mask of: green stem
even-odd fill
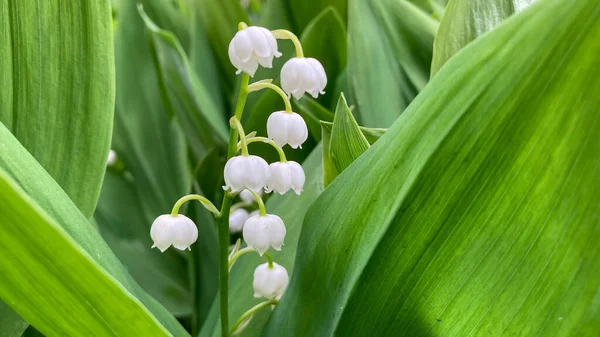
[[[272,258],[268,252],[266,252],[262,255],[267,259],[269,269],[272,269],[273,267],[274,260]]]
[[[256,305],[250,309],[240,316],[240,317],[233,326],[231,334],[233,335],[236,331],[239,326],[250,317],[257,312],[269,306],[278,304],[279,300],[274,299],[272,300],[265,301]]]
[[[241,83],[240,87],[236,106],[234,116],[241,120],[243,113],[243,111],[248,94],[248,90],[247,89],[250,76],[246,73],[242,73],[241,78]],[[237,151],[237,140],[238,136],[237,129],[232,127],[230,130],[228,153],[228,159],[236,155]]]
[[[260,195],[259,195],[255,192],[249,189],[247,190],[250,191],[252,193],[256,200],[259,208],[259,213],[261,216],[265,216],[267,215],[265,206],[263,201]]]
[[[239,135],[239,137],[241,145],[242,154],[243,156],[247,156],[249,155],[246,142],[246,136],[244,132],[243,127],[241,124],[240,120],[236,117],[235,116],[230,119],[230,123],[231,127],[236,128]]]
[[[247,247],[240,250],[231,256],[228,263],[229,263],[229,271],[233,265],[238,258],[250,252],[255,252],[255,249],[251,247]]]
[[[217,217],[219,244],[219,287],[220,305],[221,327],[221,337],[228,337],[229,330],[228,315],[228,289],[229,267],[229,252],[228,252],[230,236],[229,229],[229,219],[231,204],[234,196],[226,192],[224,196],[221,211]],[[241,120],[248,93],[249,74],[243,73],[241,77],[241,82],[236,107],[234,113],[234,117]],[[228,147],[228,159],[236,155],[237,151],[237,141],[238,135],[236,127],[230,127],[230,133]],[[244,28],[245,24],[240,22],[240,29]]]
[[[198,200],[205,208],[216,216],[218,216],[219,212],[212,202],[203,196],[196,194],[191,194],[183,197],[178,200],[173,207],[171,212],[171,216],[177,216],[182,205],[186,202],[192,200]]]
[[[228,317],[228,283],[229,271],[228,252],[230,236],[229,229],[229,219],[231,203],[234,197],[231,194],[226,192],[222,204],[221,212],[217,218],[219,243],[219,290],[220,300],[221,322],[221,336],[226,337],[229,330]]]
[[[288,112],[293,112],[292,109],[290,101],[288,97],[282,89],[275,85],[271,83],[267,82],[257,82],[250,84],[248,87],[248,92],[252,92],[261,90],[266,88],[270,89],[274,91],[280,95],[284,101],[285,107],[285,111]]]
[[[257,142],[262,142],[266,143],[270,145],[277,150],[281,162],[287,162],[287,159],[285,153],[281,147],[277,146],[277,144],[272,140],[268,138],[264,137],[249,137],[251,138],[246,138],[246,144],[249,144]],[[238,143],[238,149],[241,149],[241,143]]]
[[[281,30],[273,30],[272,32],[276,39],[287,39],[292,41],[295,47],[296,51],[297,57],[301,58],[304,57],[303,51],[301,43],[296,35],[291,32],[287,30],[279,29]]]

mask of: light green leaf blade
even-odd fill
[[[0,1],[0,89],[0,119],[53,177],[88,218],[92,217],[99,195],[110,142],[113,119],[113,106],[115,97],[113,43],[109,0],[89,2],[68,1],[63,4],[31,1]]]
[[[218,100],[213,99],[211,92],[207,90],[203,82],[199,81],[192,69],[185,53],[177,39],[171,32],[161,29],[144,13],[143,6],[138,5],[138,9],[149,33],[154,58],[162,92],[163,103],[169,111],[169,115],[175,115],[178,119],[190,146],[198,158],[202,158],[211,148],[217,146],[225,148],[225,144],[228,136],[228,130],[224,116],[223,107],[218,105]]]
[[[324,187],[327,187],[339,174],[336,167],[332,161],[330,154],[330,146],[331,132],[333,127],[333,123],[321,122],[322,134],[322,146],[323,148],[322,152],[323,178]]]
[[[282,218],[286,226],[287,232],[284,245],[281,252],[274,251],[270,252],[274,260],[291,272],[295,257],[295,253],[305,212],[323,189],[323,179],[321,165],[321,147],[317,147],[306,160],[303,166],[307,177],[303,192],[300,196],[290,193],[283,195],[273,195],[266,204],[267,211],[272,214],[277,214]],[[264,263],[265,259],[260,257],[256,254],[246,254],[237,261],[233,267],[231,273],[230,285],[229,320],[233,323],[247,310],[256,304],[260,303],[260,299],[253,298],[252,282],[254,269],[260,264]],[[215,302],[199,336],[208,337],[219,337],[220,329],[218,303]],[[254,317],[251,323],[244,331],[242,336],[246,337],[259,336],[261,331],[269,316],[268,309]]]
[[[327,7],[309,22],[308,26],[304,30],[301,37],[302,46],[305,56],[315,58],[320,61],[324,68],[328,79],[328,84],[325,90],[325,95],[319,97],[318,101],[327,107],[332,107],[336,99],[334,87],[335,81],[342,73],[346,67],[347,61],[347,40],[345,27],[341,17],[337,10],[333,7]]]
[[[301,115],[307,124],[310,135],[317,141],[321,139],[321,128],[320,123],[321,121],[332,122],[334,118],[334,114],[330,111],[321,105],[315,100],[305,96],[298,100],[293,100],[292,104],[294,111]]]
[[[435,33],[438,25],[434,19],[414,5],[406,1],[388,0],[349,0],[348,54],[348,79],[353,99],[351,101],[357,105],[359,124],[370,127],[387,127],[392,124],[428,81]]]
[[[535,0],[451,0],[442,19],[435,39],[434,46],[433,58],[431,66],[431,77],[457,52],[469,43],[485,33],[491,30],[516,12],[522,11]]]
[[[342,172],[370,147],[370,144],[362,133],[347,104],[344,95],[341,94],[337,105],[329,142],[329,158],[335,167],[338,174]],[[326,185],[330,183],[326,180]]]
[[[359,129],[370,145],[372,145],[382,136],[386,133],[388,129],[382,128],[370,128],[359,126]],[[330,133],[333,127],[333,123],[329,122],[321,121],[321,125],[323,129]]]
[[[139,287],[104,241],[97,230],[93,227],[60,187],[5,127],[0,124],[0,164],[3,187],[0,191],[2,220],[0,249],[3,253],[0,274],[3,282],[0,292],[0,297],[28,321],[45,334],[62,336],[77,334],[70,332],[79,326],[83,328],[89,324],[104,324],[106,330],[114,325],[119,327],[123,318],[132,315],[148,326],[139,331],[153,331],[157,335],[168,335],[155,327],[164,326],[173,336],[187,336],[186,332],[165,309]],[[110,300],[96,293],[96,289],[109,295],[114,294],[115,298]],[[156,318],[142,318],[149,309]],[[72,315],[71,308],[78,308],[84,306],[83,310],[75,309],[78,315]],[[89,303],[93,303],[93,310],[86,307]],[[32,279],[45,281],[31,283]],[[133,326],[137,326],[136,322],[129,323]],[[126,308],[134,308],[131,312]],[[47,319],[59,315],[54,319]]]
[[[4,172],[0,170],[0,220],[3,224],[0,237],[0,257],[3,262],[3,271],[0,275],[0,296],[11,304],[15,310],[47,335],[94,335],[113,336],[134,335],[171,336],[136,298],[125,290],[123,286],[98,266],[93,259],[78,246],[59,225],[52,221]],[[64,319],[74,312],[78,313],[74,318]],[[30,282],[37,279],[42,282]]]
[[[501,26],[462,50],[446,65],[390,130],[371,148],[333,182],[306,214],[291,283],[269,322],[263,336],[278,336],[281,331],[294,335],[319,336],[512,336],[593,336],[600,328],[600,247],[596,242],[600,232],[600,143],[596,133],[600,125],[600,68],[596,67],[600,44],[600,7],[599,3],[545,0],[505,21]]]

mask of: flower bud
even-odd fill
[[[289,282],[289,277],[286,269],[280,265],[273,262],[272,267],[269,267],[268,263],[261,264],[255,269],[253,282],[254,294],[255,297],[264,297],[268,299],[279,299],[285,290]]]
[[[282,147],[286,144],[288,144],[295,149],[301,146],[308,138],[308,128],[303,118],[299,114],[282,111],[272,112],[267,121],[267,131],[268,137],[274,141],[277,146]]]
[[[306,92],[315,98],[317,98],[319,93],[324,94],[324,89],[327,83],[327,79],[324,68],[320,62],[313,58],[300,58],[296,57],[289,60],[284,64],[281,70],[281,83],[282,89],[289,95],[287,96],[293,95],[296,99],[300,99],[303,95]]]
[[[111,149],[108,154],[107,159],[107,166],[109,166],[110,167],[115,165],[117,161],[117,155],[115,151]]]
[[[256,215],[248,218],[245,223],[243,229],[243,237],[248,246],[254,248],[261,256],[271,247],[279,251],[283,244],[286,233],[286,229],[282,219],[276,215],[268,214],[264,216]]]
[[[237,233],[242,231],[245,221],[249,218],[249,214],[246,210],[242,208],[238,208],[231,212],[230,216],[229,217],[229,228],[231,233]]]
[[[256,199],[252,193],[249,190],[245,189],[246,190],[241,191],[239,195],[241,200],[244,202],[249,204],[256,203]],[[258,195],[262,197],[262,190],[259,190],[254,192],[258,194]]]
[[[297,195],[300,195],[305,181],[305,175],[302,166],[296,162],[292,161],[286,162],[275,162],[269,165],[270,173],[269,178],[267,182],[266,191],[268,193],[275,191],[282,195],[291,189],[293,189]]]
[[[154,243],[152,248],[157,247],[162,253],[172,245],[176,248],[182,250],[188,249],[197,239],[198,235],[198,231],[196,226],[192,220],[183,215],[173,216],[169,214],[165,214],[156,218],[151,227],[150,235]]]
[[[228,54],[231,62],[237,70],[236,74],[240,74],[242,71],[247,73],[251,76],[254,76],[259,64],[266,68],[272,68],[272,62],[274,57],[280,57],[282,54],[277,49],[277,42],[272,32],[265,28],[261,27],[251,26],[237,32],[229,44]]]
[[[224,170],[224,178],[226,185],[223,189],[230,189],[232,193],[237,193],[245,189],[249,189],[255,191],[261,190],[266,184],[269,174],[269,170],[267,162],[263,159],[257,156],[252,155],[246,156],[241,155],[233,157],[227,161]]]

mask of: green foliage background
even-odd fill
[[[286,246],[272,256],[291,273],[291,284],[274,311],[264,310],[254,317],[241,336],[598,336],[600,329],[600,139],[600,5],[597,1],[541,0],[251,0],[247,9],[237,0],[156,0],[22,1],[0,0],[0,304],[0,336],[219,336],[216,227],[210,214],[194,203],[181,210],[196,221],[201,233],[191,252],[150,250],[149,224],[185,193],[201,193],[217,204],[221,199],[228,126],[239,84],[226,50],[239,22],[291,30],[300,37],[306,55],[321,60],[329,77],[325,95],[293,101],[293,108],[305,118],[311,135],[301,151],[285,151],[289,158],[303,163],[307,178],[303,194],[272,195],[266,203],[269,211],[282,217],[287,227]],[[258,256],[244,256],[231,271],[230,322],[256,303],[251,286],[252,271],[261,261]],[[246,130],[265,135],[266,118],[284,105],[276,94],[259,92],[249,97],[243,121]],[[278,84],[279,68],[294,54],[291,42],[282,40],[278,46],[284,54],[271,69],[260,69],[253,80],[271,78]],[[250,151],[274,162],[278,155],[264,144],[252,144]],[[116,166],[105,167],[109,148],[119,154]]]

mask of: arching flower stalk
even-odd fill
[[[305,175],[300,163],[288,161],[282,147],[288,145],[294,149],[299,148],[308,138],[307,124],[300,115],[293,112],[289,97],[293,96],[298,100],[305,92],[315,97],[324,92],[327,80],[323,67],[316,59],[304,57],[301,43],[293,33],[285,30],[270,31],[262,27],[249,26],[240,22],[238,31],[229,43],[229,56],[237,74],[241,74],[240,87],[235,110],[230,122],[230,131],[226,165],[224,169],[224,196],[220,211],[206,197],[194,194],[185,196],[177,201],[170,214],[160,215],[152,225],[150,234],[156,248],[163,252],[171,246],[181,250],[189,249],[198,237],[198,229],[192,220],[178,212],[187,201],[196,200],[214,215],[218,226],[219,246],[219,272],[221,323],[221,337],[238,335],[249,322],[256,311],[276,305],[284,292],[289,280],[286,268],[274,262],[268,252],[270,248],[281,250],[284,244],[286,229],[283,219],[274,214],[268,214],[262,196],[273,191],[282,194],[292,190],[299,195],[302,191],[305,181]],[[244,313],[230,329],[228,318],[228,285],[229,271],[238,258],[249,253],[257,253],[268,260],[255,269],[253,283],[255,297],[263,297],[268,300],[258,304]],[[273,112],[267,120],[267,137],[257,136],[255,132],[246,133],[241,122],[247,95],[263,89],[270,89],[279,94],[284,102],[286,110]],[[277,39],[290,39],[296,47],[296,56],[288,61],[281,70],[282,89],[267,79],[249,83],[249,78],[254,76],[259,65],[271,69],[273,58],[281,56],[277,44]],[[272,146],[279,153],[279,161],[270,164],[260,157],[249,153],[248,144],[261,141]],[[229,255],[230,233],[242,232],[246,247],[241,249],[239,241]],[[238,194],[242,201],[232,207],[232,201]],[[256,205],[259,210],[251,210]]]

